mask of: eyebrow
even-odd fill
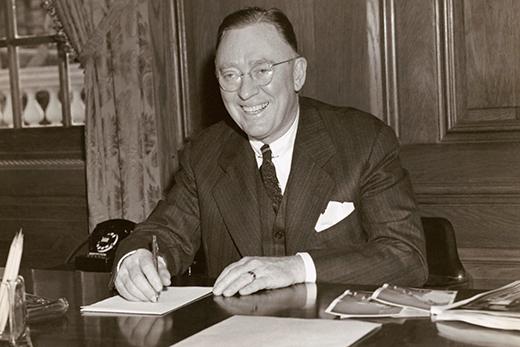
[[[259,59],[251,61],[248,62],[249,67],[253,67],[260,64],[267,63],[272,63],[273,61],[268,59],[262,58],[263,59]],[[225,64],[219,67],[216,68],[220,70],[232,68],[236,68],[238,69],[237,65],[235,63],[231,63],[229,64]]]

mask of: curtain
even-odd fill
[[[152,70],[152,53],[147,0],[56,0],[50,2],[72,47],[77,51],[85,73],[86,116],[85,135],[87,191],[90,232],[99,223],[108,219],[121,218],[139,222],[146,218],[160,198],[163,187],[161,181],[161,163],[158,134],[161,130],[160,118],[155,116],[154,103],[154,84]]]

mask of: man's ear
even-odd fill
[[[295,62],[293,66],[293,74],[294,88],[296,92],[299,92],[302,88],[305,82],[306,78],[307,61],[304,57],[300,57],[295,60]]]

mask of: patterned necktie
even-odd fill
[[[282,199],[282,194],[276,174],[276,170],[274,165],[272,161],[272,153],[269,145],[266,144],[261,147],[262,155],[262,164],[260,168],[260,171],[264,186],[268,195],[272,202],[275,213],[277,214],[280,203]]]

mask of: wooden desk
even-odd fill
[[[210,296],[162,317],[104,317],[82,316],[79,311],[79,306],[95,302],[109,295],[107,285],[110,274],[64,271],[36,270],[27,270],[22,272],[26,283],[26,291],[51,298],[66,297],[70,303],[70,307],[65,317],[30,326],[30,337],[34,346],[42,347],[105,346],[168,346],[181,340],[234,314],[253,315],[332,319],[324,311],[330,302],[347,288],[345,285],[325,284],[317,284],[317,299],[313,302],[307,303],[307,288],[303,285],[268,291],[248,296],[227,298]],[[408,320],[386,320],[380,330],[359,342],[356,346],[436,346],[471,346],[440,336],[435,324],[428,319],[410,319]],[[476,292],[471,290],[459,292],[459,297],[466,297]],[[187,284],[212,285],[207,283],[185,283]]]

